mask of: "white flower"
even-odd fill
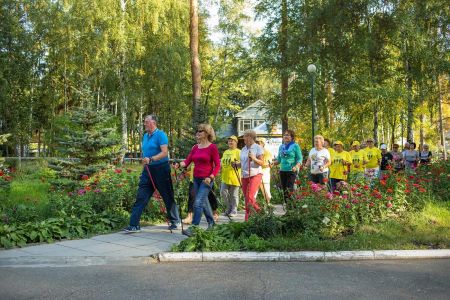
[[[306,209],[308,206],[309,205],[305,204],[301,207],[304,209]]]
[[[324,217],[322,221],[323,224],[327,225],[330,221],[331,220],[327,217]]]

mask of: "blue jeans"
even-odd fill
[[[203,182],[204,178],[200,178],[194,177],[194,190],[195,194],[193,219],[192,224],[195,225],[199,225],[203,211],[209,225],[214,225],[214,221],[213,216],[210,205],[208,199],[208,195],[213,187],[213,181],[208,185]]]
[[[151,174],[153,181],[163,200],[167,211],[167,217],[172,224],[180,223],[178,209],[174,199],[174,191],[170,171],[170,166],[168,162],[156,165],[147,165]],[[144,209],[147,205],[151,197],[155,191],[154,187],[151,181],[145,166],[141,174],[135,203],[133,204],[130,220],[130,226],[135,226],[139,225],[139,220]]]

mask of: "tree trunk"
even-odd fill
[[[193,127],[202,122],[203,118],[200,105],[201,101],[201,66],[199,56],[199,45],[198,10],[198,0],[190,0],[190,50],[191,64],[192,86],[192,93],[193,91],[192,100],[192,111]]]
[[[412,142],[414,138],[412,124],[413,126],[413,93],[412,89],[413,85],[413,81],[411,71],[411,67],[408,58],[406,57],[404,61],[404,65],[406,77],[407,99],[407,134],[406,134],[408,142]],[[408,43],[405,39],[404,46],[405,57],[408,53]]]
[[[280,42],[281,64],[281,110],[282,132],[288,129],[288,104],[287,102],[288,98],[289,76],[288,72],[287,41],[288,36],[287,25],[288,20],[287,11],[287,0],[282,0],[281,15],[281,29]]]
[[[424,115],[422,112],[420,115],[420,145],[421,149],[423,149],[424,139]]]
[[[326,84],[326,104],[325,111],[326,115],[325,120],[326,118],[326,128],[333,128],[334,124],[334,115],[332,107],[333,103],[332,104],[333,100],[332,87],[333,86],[332,81],[328,80]]]
[[[38,157],[42,156],[41,155],[41,131],[39,128],[38,133],[38,148],[37,146],[38,150]]]
[[[375,104],[374,108],[373,121],[374,126],[373,129],[373,134],[374,144],[378,144],[378,110],[377,106]]]
[[[391,150],[392,148],[392,147],[395,142],[395,138],[396,122],[396,116],[394,116],[393,121],[391,124]]]
[[[127,97],[125,89],[125,78],[126,56],[126,41],[122,40],[122,43],[120,51],[121,58],[120,56],[119,78],[121,93],[121,123],[122,143],[122,147],[121,151],[122,157],[122,161],[128,149],[128,132],[127,125],[128,121],[127,118],[128,104]],[[121,0],[121,14],[122,12],[120,28],[122,36],[122,39],[126,38],[125,25],[126,14],[126,10],[127,0]]]
[[[447,160],[447,156],[446,145],[444,128],[443,123],[443,111],[442,106],[443,98],[441,85],[441,81],[439,80],[438,80],[439,100],[439,125],[440,135],[441,145],[443,149],[444,160]]]

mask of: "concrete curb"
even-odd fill
[[[47,256],[31,256],[29,257],[18,257],[4,258],[0,259],[0,268],[7,267],[19,268],[24,267],[78,267],[83,266],[122,265],[149,265],[157,262],[152,256],[132,257],[117,257],[95,256],[75,257]]]
[[[280,262],[306,262],[317,261],[321,262],[330,261],[370,260],[416,259],[430,258],[450,258],[450,249],[437,249],[435,250],[386,250],[364,251],[343,251],[333,252],[311,251],[289,252],[184,252],[180,253],[174,252],[166,252],[157,254],[153,256],[158,262],[240,262],[244,261],[249,262],[267,262],[271,261]]]

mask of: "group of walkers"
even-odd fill
[[[182,222],[198,226],[204,213],[209,228],[214,226],[218,219],[216,196],[213,191],[214,182],[220,171],[221,179],[220,194],[226,206],[224,214],[230,218],[236,216],[239,203],[239,190],[242,190],[245,201],[245,220],[261,209],[256,200],[259,190],[268,205],[271,199],[270,184],[272,166],[279,165],[279,176],[285,204],[290,205],[289,199],[294,187],[298,172],[302,168],[303,158],[301,148],[295,141],[295,133],[291,130],[286,130],[283,134],[282,141],[277,157],[273,158],[271,153],[265,148],[266,139],[258,138],[254,130],[246,130],[243,135],[244,147],[239,150],[237,136],[230,136],[227,141],[228,148],[220,158],[218,147],[214,144],[215,138],[214,129],[208,124],[199,124],[195,136],[197,143],[193,147],[185,160],[173,165],[176,169],[193,167],[189,189],[188,214]],[[354,141],[351,145],[351,151],[344,151],[344,144],[340,141],[331,142],[318,134],[314,139],[314,146],[309,152],[305,166],[310,169],[310,180],[315,183],[328,184],[330,190],[336,190],[338,182],[366,177],[370,179],[378,177],[380,173],[392,167],[397,171],[403,169],[414,170],[418,163],[428,163],[432,157],[427,145],[418,153],[415,143],[406,144],[403,152],[399,152],[399,145],[394,144],[392,152],[387,152],[387,146],[383,143],[378,150],[374,145],[374,140],[369,138],[364,142]],[[158,191],[164,202],[170,230],[177,229],[181,222],[177,205],[174,199],[174,190],[170,172],[167,135],[157,127],[157,116],[148,115],[144,123],[146,132],[142,140],[143,162],[144,166],[140,179],[136,200],[131,212],[130,223],[125,232],[140,232],[139,219],[153,192]],[[189,236],[193,234],[192,226],[182,233]]]
[[[312,182],[323,184],[329,180],[329,186],[331,191],[335,190],[339,182],[350,180],[357,180],[365,178],[371,180],[379,177],[388,170],[392,169],[397,172],[404,169],[408,172],[413,172],[420,162],[420,164],[427,164],[431,161],[432,154],[427,144],[423,145],[423,150],[419,151],[415,150],[416,144],[413,142],[405,144],[403,151],[399,151],[399,144],[393,144],[392,152],[388,152],[386,144],[381,144],[379,149],[374,146],[374,140],[370,138],[363,142],[353,141],[350,147],[350,151],[344,151],[344,144],[340,141],[334,142],[331,149],[329,139],[325,139],[320,135],[314,136],[314,148],[310,151],[306,164],[310,169],[310,178]]]

